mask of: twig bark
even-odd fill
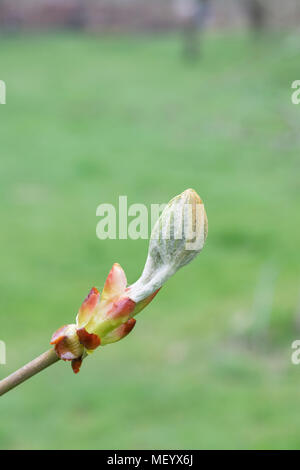
[[[54,349],[50,349],[21,368],[4,379],[0,381],[0,396],[3,395],[14,388],[18,385],[40,372],[46,368],[60,360],[56,353]]]

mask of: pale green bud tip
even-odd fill
[[[171,200],[165,208],[155,225],[152,232],[149,246],[148,255],[144,270],[140,279],[129,288],[129,297],[137,303],[158,289],[179,269],[193,260],[198,253],[202,250],[207,236],[208,228],[208,222],[203,202],[199,195],[192,189],[188,189]]]

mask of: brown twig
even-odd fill
[[[50,349],[21,368],[4,379],[0,381],[0,396],[3,395],[14,388],[18,385],[40,372],[46,368],[60,360],[56,353],[54,349]]]

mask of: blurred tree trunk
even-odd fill
[[[184,56],[189,60],[195,61],[199,57],[202,39],[203,31],[206,19],[210,5],[210,0],[194,0],[194,7],[191,12],[191,13],[186,19],[184,23]]]
[[[73,11],[68,22],[68,27],[73,30],[81,30],[85,28],[86,24],[86,13],[88,6],[88,0],[77,0]]]
[[[2,29],[4,22],[4,13],[5,15],[3,0],[0,0],[0,28]]]
[[[14,5],[9,5],[7,1],[3,0],[0,0],[0,24],[1,32],[8,34],[12,34],[16,33],[21,29],[22,23],[20,15]]]
[[[266,23],[266,12],[265,8],[262,3],[262,0],[243,0],[246,13],[248,18],[249,24],[251,28],[254,32],[259,33],[263,31],[265,27]]]

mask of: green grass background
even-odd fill
[[[61,362],[0,399],[0,447],[9,449],[260,448],[298,448],[300,443],[300,366],[291,365],[291,342],[300,337],[299,229],[300,107],[291,104],[291,81],[299,79],[298,38],[273,35],[256,42],[244,35],[231,34],[207,36],[201,60],[194,64],[185,64],[180,55],[180,37],[96,37],[57,34],[46,36],[21,36],[1,39],[0,78],[7,83],[7,104],[0,107],[0,211],[1,215],[0,338],[7,344],[7,366],[0,365],[0,379],[48,348],[50,336],[62,324],[73,322],[80,303],[93,285],[101,287],[112,264],[117,261],[125,269],[129,283],[136,281],[146,260],[147,240],[97,240],[96,235],[96,207],[103,202],[117,204],[119,195],[128,195],[128,203],[163,203],[190,186],[204,199],[209,221],[209,235],[204,250],[193,263],[176,274],[138,319],[135,331],[122,342],[103,348],[86,361],[79,375],[74,376],[69,365]],[[271,290],[272,304],[265,300]]]

